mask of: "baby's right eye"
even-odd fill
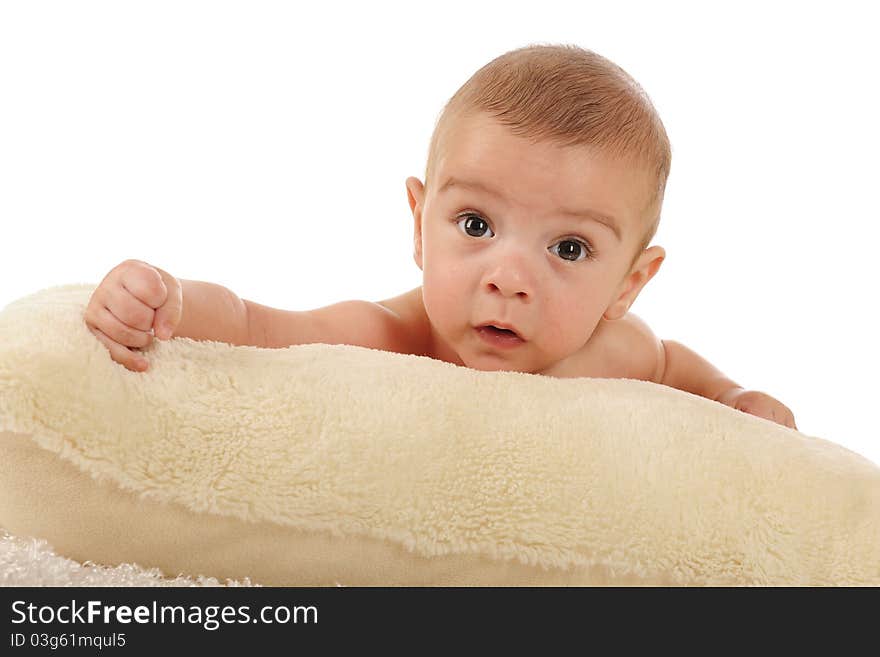
[[[488,223],[484,219],[478,215],[473,213],[466,213],[459,216],[458,224],[466,234],[472,237],[483,237],[486,231],[490,232],[490,237],[495,236],[489,227]]]

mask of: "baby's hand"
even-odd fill
[[[182,312],[182,289],[178,280],[166,272],[141,261],[127,260],[110,271],[93,293],[84,313],[84,320],[88,328],[109,351],[112,359],[132,371],[145,371],[148,367],[148,360],[136,354],[136,350],[150,345],[154,335],[162,340],[170,338],[180,321]]]
[[[726,392],[719,397],[718,401],[735,409],[773,421],[793,429],[797,429],[791,410],[779,401],[771,396],[759,391],[747,390],[737,387]]]

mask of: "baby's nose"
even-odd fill
[[[485,284],[491,291],[500,293],[507,298],[516,296],[525,297],[532,296],[532,278],[527,265],[522,258],[510,257],[499,260],[489,271],[485,279]]]
[[[518,290],[516,286],[501,285],[490,282],[488,286],[492,292],[497,292],[506,297],[511,297],[518,296],[524,298],[528,297],[530,295],[524,290]]]

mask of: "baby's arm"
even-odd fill
[[[624,318],[609,323],[613,339],[616,343],[614,352],[625,358],[642,361],[628,364],[626,371],[652,372],[646,379],[710,399],[740,410],[796,429],[793,415],[789,408],[766,393],[745,389],[725,375],[705,359],[681,343],[670,340],[659,340],[644,321],[629,312]]]
[[[198,340],[214,340],[236,345],[255,346],[265,348],[282,348],[293,345],[315,343],[354,345],[393,351],[393,346],[399,342],[400,323],[394,313],[380,305],[369,301],[351,300],[312,310],[300,311],[277,309],[240,298],[230,290],[222,286],[201,281],[181,280],[182,296],[182,315],[180,323],[173,333],[174,337],[188,337]]]
[[[182,281],[165,271],[144,261],[129,259],[114,267],[94,290],[83,313],[83,319],[87,327],[108,350],[112,360],[132,371],[144,371],[149,369],[149,362],[140,352],[151,344],[155,338],[166,340],[174,335],[203,340],[211,340],[240,344],[246,339],[246,328],[245,308],[241,299],[222,286],[200,281]]]
[[[314,343],[355,345],[387,351],[399,351],[399,345],[404,343],[403,335],[405,328],[397,315],[380,304],[363,300],[351,300],[308,311],[297,311],[276,309],[243,299],[247,320],[247,344],[267,348],[283,348],[291,345]]]
[[[681,343],[670,340],[661,340],[659,349],[660,361],[658,368],[660,375],[657,382],[716,401],[736,390],[743,390],[740,386],[699,355]]]
[[[95,289],[83,314],[85,325],[108,350],[112,359],[133,371],[149,370],[149,362],[140,352],[156,338],[164,340],[180,337],[270,348],[311,343],[348,344],[390,351],[405,350],[407,330],[398,315],[379,304],[366,301],[347,301],[309,311],[285,311],[244,300],[223,286],[207,282],[178,279],[167,272],[142,261],[128,259],[112,269]]]

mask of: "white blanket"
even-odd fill
[[[272,584],[659,584],[880,585],[880,468],[841,446],[667,387],[635,380],[559,379],[512,372],[480,372],[425,358],[347,346],[307,345],[271,350],[181,339],[154,343],[147,353],[153,367],[146,373],[130,372],[114,362],[83,324],[82,313],[93,286],[54,287],[17,301],[0,313],[0,432],[0,519],[0,525],[15,533],[47,539],[62,555],[114,565],[133,561],[171,573],[223,577]]]

